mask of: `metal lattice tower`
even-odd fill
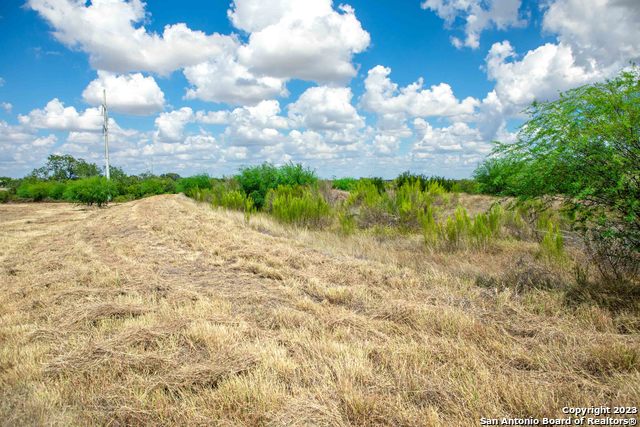
[[[103,98],[102,111],[104,120],[103,125],[104,146],[105,152],[105,172],[107,180],[111,179],[110,178],[109,152],[108,141],[108,113],[106,97],[106,89],[103,89]]]

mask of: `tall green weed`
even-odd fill
[[[326,224],[330,219],[331,210],[329,205],[318,191],[309,187],[297,186],[299,187],[281,186],[276,189],[269,192],[267,196],[267,209],[275,218],[281,222],[302,226],[317,227]]]

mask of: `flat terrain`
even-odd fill
[[[367,235],[344,237],[328,232],[312,232],[283,227],[258,214],[246,225],[242,214],[211,209],[179,195],[165,195],[99,209],[66,204],[0,204],[0,425],[321,425],[478,426],[480,417],[522,416],[562,416],[561,407],[590,405],[627,406],[640,404],[640,340],[638,319],[625,313],[615,315],[594,305],[567,307],[559,292],[534,289],[520,292],[477,285],[479,277],[503,277],[535,264],[535,247],[523,242],[506,242],[485,252],[428,253],[417,238]]]

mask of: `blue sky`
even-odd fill
[[[102,164],[99,99],[105,87],[111,110],[112,162],[132,173],[175,171],[183,175],[204,172],[217,176],[234,172],[240,166],[264,162],[302,162],[316,169],[321,176],[393,176],[405,170],[454,177],[467,177],[490,151],[492,140],[513,141],[524,109],[531,101],[553,99],[559,91],[611,77],[640,56],[640,2],[633,0],[442,0],[364,1],[297,0],[169,1],[144,3],[138,0],[10,0],[0,3],[0,175],[21,176],[43,163],[49,153],[68,153]]]

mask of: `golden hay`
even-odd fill
[[[633,406],[640,401],[640,342],[637,313],[615,313],[593,305],[566,306],[558,289],[538,289],[535,249],[529,242],[501,242],[491,251],[434,252],[425,249],[418,237],[357,233],[350,236],[285,227],[258,213],[246,224],[242,214],[209,208],[178,195],[164,195],[95,210],[64,204],[0,204],[0,425],[186,425],[345,426],[349,425],[460,426],[477,425],[480,417],[527,416],[562,416],[561,407],[586,405]],[[460,198],[481,211],[490,205],[490,198]],[[560,284],[570,273],[549,267]]]

